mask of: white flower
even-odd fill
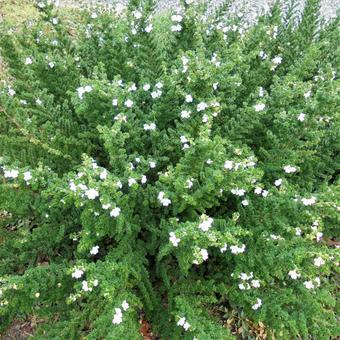
[[[151,23],[147,25],[144,30],[146,33],[150,33],[153,29],[153,25]]]
[[[181,317],[177,323],[178,326],[183,326],[184,325],[186,321],[185,317]]]
[[[258,298],[257,297],[257,301],[252,307],[253,310],[256,310],[261,307],[262,303],[262,300]]]
[[[295,280],[301,277],[301,276],[297,271],[296,269],[290,271],[289,270],[288,275],[291,279]]]
[[[163,88],[163,84],[161,82],[157,82],[155,85],[155,87],[159,89]]]
[[[72,278],[79,279],[77,278],[81,278],[81,277],[84,273],[84,271],[80,269],[76,269],[72,274]]]
[[[35,297],[38,298],[40,297],[40,293],[38,291],[36,294],[35,292]]]
[[[305,119],[305,115],[306,117],[305,113],[300,113],[297,118],[299,121],[303,122]]]
[[[240,247],[236,245],[234,246],[230,246],[230,249],[232,254],[236,254],[243,253],[245,251],[246,247],[244,244]]]
[[[93,249],[90,250],[90,254],[93,255],[94,255],[98,254],[99,250],[99,246],[95,246],[91,248]]]
[[[215,83],[213,83],[213,89],[216,90],[217,90],[219,83],[217,82]]]
[[[37,100],[36,98],[36,103],[37,105],[41,105],[42,103],[42,101],[38,98]]]
[[[244,284],[242,283],[241,282],[238,286],[240,290],[245,290],[246,288]]]
[[[190,118],[190,116],[191,112],[186,110],[182,110],[184,111],[181,111],[181,118],[184,119]]]
[[[125,101],[124,104],[126,107],[131,108],[133,105],[133,101],[129,99]]]
[[[265,197],[267,197],[269,193],[267,190],[263,190],[262,192],[262,196]]]
[[[320,257],[318,257],[314,259],[314,265],[318,267],[319,267],[325,264],[325,261]]]
[[[190,324],[187,322],[185,322],[183,326],[184,330],[186,331],[190,328]]]
[[[194,1],[195,0],[185,0],[185,3],[188,5],[192,4]]]
[[[204,102],[200,102],[197,106],[197,111],[199,112],[205,110],[208,106],[209,105]]]
[[[171,31],[174,32],[180,32],[182,30],[182,26],[179,24],[175,25],[172,25],[171,27]]]
[[[162,91],[158,90],[156,91],[151,92],[151,97],[154,99],[160,97],[162,93]]]
[[[136,10],[134,11],[132,12],[134,13],[132,13],[135,18],[137,19],[141,19],[142,17],[142,13],[140,11]]]
[[[260,195],[262,192],[262,188],[258,187],[257,188],[256,187],[254,191],[255,193]]]
[[[240,189],[236,188],[237,189],[232,189],[231,192],[236,195],[239,196],[244,196],[246,191],[244,189]]]
[[[107,177],[108,172],[107,171],[105,168],[100,174],[99,176],[101,180],[105,180]]]
[[[265,104],[261,103],[254,105],[254,108],[256,112],[260,112],[260,111],[264,110],[265,106]]]
[[[110,216],[113,217],[118,217],[120,215],[121,209],[118,207],[114,208],[112,211],[111,209]]]
[[[264,91],[263,87],[259,87],[259,97],[263,97],[264,93]]]
[[[169,241],[174,245],[172,246],[177,247],[180,241],[180,239],[176,237],[175,233],[174,232],[170,232],[169,234],[170,238],[169,236]]]
[[[129,305],[125,299],[122,303],[122,307],[125,312],[129,307]]]
[[[88,291],[92,291],[92,288],[88,287],[88,282],[84,280],[83,282],[82,280],[82,290],[86,292]]]
[[[37,5],[38,7],[42,9],[43,8],[45,8],[45,4],[43,2],[39,2]]]
[[[227,160],[226,162],[225,160],[224,167],[224,168],[228,170],[232,170],[234,164],[233,161],[231,161]]]
[[[281,186],[282,182],[282,179],[277,179],[276,181],[275,179],[274,185],[278,187]]]
[[[289,165],[287,165],[283,167],[284,171],[287,173],[293,173],[297,171],[296,167]]]
[[[209,122],[208,121],[208,117],[209,118],[207,114],[204,114],[202,118],[202,122],[205,123]]]
[[[144,84],[143,86],[143,90],[146,91],[147,91],[151,88],[150,84]]]
[[[318,277],[317,276],[314,280],[317,284],[317,286],[320,286],[321,282],[320,278]]]
[[[113,99],[112,101],[112,105],[115,106],[119,105],[118,104],[118,99]]]
[[[214,219],[205,215],[203,215],[202,214],[201,219],[202,220],[199,225],[199,229],[201,229],[203,231],[208,231],[212,226],[213,220]]]
[[[171,16],[171,20],[174,22],[181,22],[183,18],[181,15],[177,14],[178,15],[173,15]]]
[[[144,184],[147,182],[147,178],[144,174],[141,179],[141,183]]]
[[[310,199],[304,198],[301,199],[302,203],[306,206],[308,206],[312,205],[316,203],[316,199],[313,195],[313,197],[309,198]]]
[[[32,175],[30,171],[25,172],[23,173],[24,177],[24,179],[26,182],[32,179]]]
[[[97,13],[93,12],[91,15],[92,20],[93,19],[96,19],[98,17]]]
[[[57,25],[58,23],[58,19],[56,18],[52,18],[52,24]]]
[[[50,68],[54,68],[55,64],[54,62],[49,62],[48,65]]]
[[[188,189],[192,188],[193,184],[193,179],[191,178],[192,179],[188,179],[186,182],[186,186]]]
[[[304,94],[304,98],[306,99],[310,97],[311,95],[311,91],[310,90],[305,93]]]
[[[149,163],[150,168],[155,168],[156,167],[156,163],[152,161],[150,162]]]
[[[13,179],[18,177],[19,171],[17,170],[5,170],[4,173],[4,177],[7,178],[13,178]]]
[[[213,163],[214,162],[210,159],[209,159],[205,162],[209,165]]]
[[[93,282],[93,286],[96,287],[97,287],[99,282],[98,281],[96,278]]]
[[[189,94],[185,96],[185,100],[187,103],[191,103],[193,101],[193,97]]]
[[[180,135],[180,139],[181,143],[188,143],[188,141],[186,137],[182,135],[181,137]]]
[[[87,190],[86,190],[85,194],[88,198],[89,199],[93,200],[94,199],[99,196],[99,194],[97,190],[95,189],[89,189]]]
[[[249,204],[248,200],[244,199],[246,200],[242,200],[241,203],[243,206],[248,206]]]
[[[115,308],[115,312],[116,312],[112,321],[113,324],[120,324],[122,321],[122,312],[120,308]]]
[[[33,60],[29,57],[28,56],[25,60],[25,65],[29,65],[33,63]]]
[[[297,236],[301,236],[302,230],[301,229],[297,227],[296,229],[295,227],[296,232],[295,230],[295,235]]]
[[[227,250],[227,244],[225,243],[221,249],[220,247],[220,252],[223,253]]]
[[[128,181],[128,186],[130,187],[138,182],[133,178],[129,178]]]
[[[152,123],[148,124],[144,124],[143,126],[144,130],[149,131],[147,130],[154,131],[156,129],[156,125],[155,123]]]
[[[171,204],[171,200],[167,198],[164,198],[161,202],[163,206],[169,206]]]
[[[272,60],[272,61],[275,65],[279,65],[282,61],[282,57],[278,56],[276,58],[275,56]]]
[[[203,261],[206,261],[208,258],[208,251],[206,249],[202,249],[201,248],[200,253],[203,259]]]
[[[253,280],[252,279],[251,284],[254,288],[259,288],[260,286],[260,281],[258,280]]]
[[[8,87],[8,95],[10,96],[14,96],[16,93],[16,91],[10,87]]]
[[[111,204],[107,203],[109,204],[103,204],[102,207],[105,211],[106,210],[110,208],[111,206]]]
[[[317,232],[316,237],[316,241],[319,242],[320,242],[321,238],[322,240],[323,234],[322,232]]]
[[[306,281],[303,283],[306,288],[309,289],[314,289],[315,287],[312,281]]]
[[[93,90],[92,86],[88,85],[87,84],[84,88],[84,91],[88,93],[92,91]]]

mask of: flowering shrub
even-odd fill
[[[278,339],[307,338],[326,339],[339,333],[335,313],[337,255],[331,239],[338,236],[339,210],[338,146],[339,122],[336,113],[339,109],[338,48],[338,18],[326,24],[318,21],[318,1],[308,0],[301,18],[292,6],[284,15],[277,4],[252,27],[229,12],[227,4],[207,15],[205,6],[188,0],[172,13],[154,14],[154,2],[131,0],[125,9],[121,4],[110,11],[84,11],[76,24],[70,27],[49,2],[37,1],[40,17],[16,32],[2,23],[0,45],[11,76],[0,88],[1,158],[0,209],[1,213],[0,316],[2,331],[15,319],[33,314],[47,321],[37,329],[36,338],[138,339],[141,311],[162,339],[233,339],[222,314],[227,310],[244,323],[243,336],[247,338],[246,321],[264,324],[269,337]]]

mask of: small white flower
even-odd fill
[[[201,248],[200,253],[203,259],[203,261],[206,261],[208,258],[208,251],[206,249],[202,249]]]
[[[79,279],[77,278],[81,278],[84,273],[84,271],[80,269],[76,269],[72,274],[72,278]]]
[[[146,91],[147,91],[151,88],[150,84],[144,84],[143,86],[143,90]]]
[[[150,162],[149,163],[150,168],[155,168],[156,167],[156,163],[152,161]]]
[[[90,250],[90,254],[93,255],[94,255],[98,254],[99,250],[99,246],[95,246],[91,248],[93,249]]]
[[[214,162],[210,159],[209,159],[205,162],[209,165],[213,163]]]
[[[200,102],[197,106],[197,111],[199,112],[205,110],[208,106],[209,105],[204,102]]]
[[[301,276],[297,271],[296,269],[290,271],[289,270],[288,275],[291,279],[295,280],[301,277]]]
[[[302,203],[306,206],[308,206],[312,205],[316,203],[316,199],[313,195],[313,197],[309,198],[310,199],[304,198],[301,199]]]
[[[319,242],[320,242],[321,238],[322,240],[323,234],[322,232],[317,232],[316,237],[316,241]]]
[[[163,88],[163,84],[161,82],[157,82],[155,85],[155,87],[159,89]]]
[[[216,90],[217,90],[219,83],[217,82],[215,83],[213,83],[213,89]]]
[[[133,105],[134,104],[132,100],[129,99],[125,101],[124,104],[126,107],[131,108]]]
[[[52,18],[52,24],[57,25],[58,23],[58,19],[56,18]]]
[[[184,330],[186,331],[190,328],[190,324],[187,322],[185,322],[183,326]]]
[[[13,178],[13,179],[18,177],[19,173],[19,171],[17,170],[5,170],[4,173],[4,177],[7,178]]]
[[[186,188],[190,189],[191,187],[192,189],[193,183],[193,179],[191,178],[192,179],[188,179],[186,182]]]
[[[14,96],[16,93],[16,91],[10,87],[8,87],[8,95],[10,96]]]
[[[54,68],[55,64],[54,62],[49,62],[48,65],[51,69]]]
[[[293,173],[297,171],[296,167],[289,165],[287,165],[283,167],[284,171],[287,173]]]
[[[83,282],[82,280],[82,290],[86,292],[88,291],[92,291],[92,288],[90,287],[88,287],[88,282],[84,280]]]
[[[236,188],[238,189],[232,189],[231,192],[236,195],[239,196],[244,196],[246,191],[244,189],[240,189]]]
[[[153,25],[151,23],[147,25],[144,30],[146,33],[150,33],[153,29]]]
[[[24,179],[26,182],[32,179],[32,175],[30,171],[25,172],[23,173],[24,177]]]
[[[118,104],[118,99],[113,99],[112,101],[112,105],[115,106],[119,105]]]
[[[318,257],[314,259],[314,265],[318,267],[319,267],[325,264],[325,261],[320,257]]]
[[[305,113],[300,113],[297,118],[300,122],[303,122],[305,119],[305,115],[306,117]]]
[[[181,143],[182,143],[185,144],[183,143],[188,143],[188,141],[186,137],[182,135],[181,137],[180,135],[180,139]]]
[[[118,207],[114,208],[112,211],[111,209],[110,216],[113,217],[118,217],[120,215],[121,209]]]
[[[276,58],[275,56],[272,60],[272,62],[276,65],[282,64],[281,63],[282,61],[282,57],[278,56]]]
[[[263,87],[260,87],[259,90],[259,97],[263,97],[264,93],[264,91]]]
[[[141,19],[142,17],[142,13],[140,11],[136,10],[134,11],[132,12],[134,13],[132,13],[135,18],[137,19]]]
[[[29,57],[28,56],[25,60],[25,65],[31,65],[33,62],[33,60]]]
[[[122,304],[122,307],[125,312],[129,307],[129,305],[125,299]]]
[[[108,173],[106,169],[104,169],[100,174],[99,176],[101,180],[105,180],[107,177]]]
[[[181,317],[177,323],[178,326],[182,326],[183,328],[183,324],[184,325],[186,321],[185,317]]]
[[[41,99],[37,98],[39,99],[35,99],[37,100],[35,101],[37,105],[42,105],[42,103]]]
[[[304,94],[304,98],[306,99],[310,97],[311,95],[311,91],[310,90],[305,93]]]
[[[170,238],[169,236],[169,241],[174,245],[172,246],[177,247],[180,241],[180,239],[176,237],[175,233],[174,232],[170,232],[169,234]]]
[[[259,288],[260,286],[260,281],[258,280],[253,280],[252,279],[251,284],[254,288]]]
[[[91,85],[87,85],[84,87],[84,91],[88,93],[92,91],[93,89]]]
[[[281,186],[282,182],[282,179],[277,179],[276,181],[275,179],[274,185],[278,187]]]
[[[130,187],[138,182],[133,178],[129,178],[128,181],[128,186]]]
[[[175,25],[172,25],[171,27],[171,31],[174,32],[180,32],[182,30],[182,26],[179,24]]]
[[[96,19],[98,17],[97,13],[93,12],[92,14],[91,12],[91,17],[92,19]]]
[[[86,190],[85,194],[88,198],[89,199],[94,200],[95,198],[99,196],[99,194],[97,190],[95,189],[89,189],[87,190]]]
[[[257,301],[252,307],[253,310],[256,310],[261,307],[262,303],[262,300],[258,298],[257,297]]]
[[[173,15],[171,16],[171,20],[174,22],[181,22],[183,18],[181,15],[177,14],[178,15]]]
[[[171,200],[167,198],[164,198],[161,202],[163,206],[169,206],[171,204]]]
[[[205,123],[209,122],[208,121],[208,117],[209,118],[207,114],[204,114],[202,118],[202,122]]]
[[[309,289],[314,289],[315,287],[312,281],[306,281],[303,283],[306,288]]]
[[[186,110],[182,110],[184,111],[181,111],[181,118],[184,119],[190,118],[190,116],[191,112]]]
[[[193,97],[189,94],[185,96],[185,100],[187,103],[191,103],[193,101]]]
[[[227,244],[225,243],[221,249],[220,247],[220,252],[223,253],[227,250]]]
[[[203,231],[208,231],[212,226],[213,220],[214,219],[205,215],[202,215],[201,217],[201,221],[199,225],[199,229],[201,229]]]
[[[267,197],[269,193],[267,190],[263,190],[262,192],[262,196],[265,197]]]
[[[151,130],[149,131],[154,131],[156,129],[156,125],[155,123],[151,123],[149,124],[144,124],[143,126],[144,130],[148,131]]]
[[[249,204],[248,200],[244,199],[246,200],[242,200],[241,203],[243,206],[248,206]]]
[[[238,286],[240,290],[245,290],[246,288],[244,284],[242,283],[241,282]]]
[[[224,167],[224,168],[228,170],[232,170],[234,165],[233,161],[231,161],[227,160],[226,162],[225,160]]]
[[[256,194],[260,195],[262,192],[262,188],[258,187],[256,187],[254,191]]]
[[[296,229],[295,227],[295,235],[297,236],[301,236],[302,232],[302,230],[301,229],[297,227]]]
[[[116,312],[112,321],[113,324],[120,324],[122,321],[122,312],[120,308],[115,308],[115,312]]]
[[[108,210],[111,206],[111,204],[103,204],[102,207],[104,210]]]
[[[147,178],[144,174],[141,179],[141,183],[144,184],[147,182]]]
[[[162,93],[162,91],[158,90],[156,91],[151,92],[151,97],[154,99],[160,97]]]
[[[237,254],[245,252],[246,247],[244,244],[240,247],[236,245],[234,246],[230,246],[231,253],[233,254]]]
[[[254,105],[254,108],[256,112],[260,112],[260,111],[264,110],[265,106],[265,104],[261,103]]]

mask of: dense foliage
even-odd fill
[[[139,321],[143,313],[161,339],[234,339],[226,321],[231,312],[243,326],[243,337],[248,339],[247,322],[264,324],[269,338],[283,339],[302,338],[327,339],[338,334],[336,292],[337,256],[334,239],[338,236],[339,212],[339,104],[339,41],[338,18],[327,23],[318,21],[318,0],[309,0],[301,16],[294,3],[282,14],[278,3],[253,26],[248,26],[240,15],[232,15],[227,3],[207,15],[207,6],[188,0],[173,12],[155,13],[153,0],[131,0],[126,9],[119,5],[111,11],[84,11],[71,28],[48,2],[37,1],[40,17],[16,31],[1,23],[0,49],[11,77],[0,88],[0,326],[2,331],[14,320],[32,315],[45,320],[36,331],[35,339],[140,339]]]

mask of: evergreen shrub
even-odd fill
[[[34,339],[139,339],[142,313],[160,339],[231,339],[237,337],[229,323],[231,317],[242,326],[242,338],[252,338],[250,325],[263,325],[269,339],[326,339],[340,333],[337,321],[336,281],[338,258],[335,239],[339,236],[339,90],[339,18],[327,22],[320,20],[318,0],[308,0],[301,14],[293,1],[285,13],[277,3],[252,26],[241,16],[231,12],[228,2],[210,12],[207,5],[187,0],[176,10],[157,12],[153,0],[131,0],[125,8],[119,4],[110,11],[82,11],[76,22],[70,23],[48,1],[37,1],[39,17],[16,30],[1,22],[0,48],[10,76],[0,87],[0,328],[3,332],[14,320],[34,316],[45,321],[35,330]]]

